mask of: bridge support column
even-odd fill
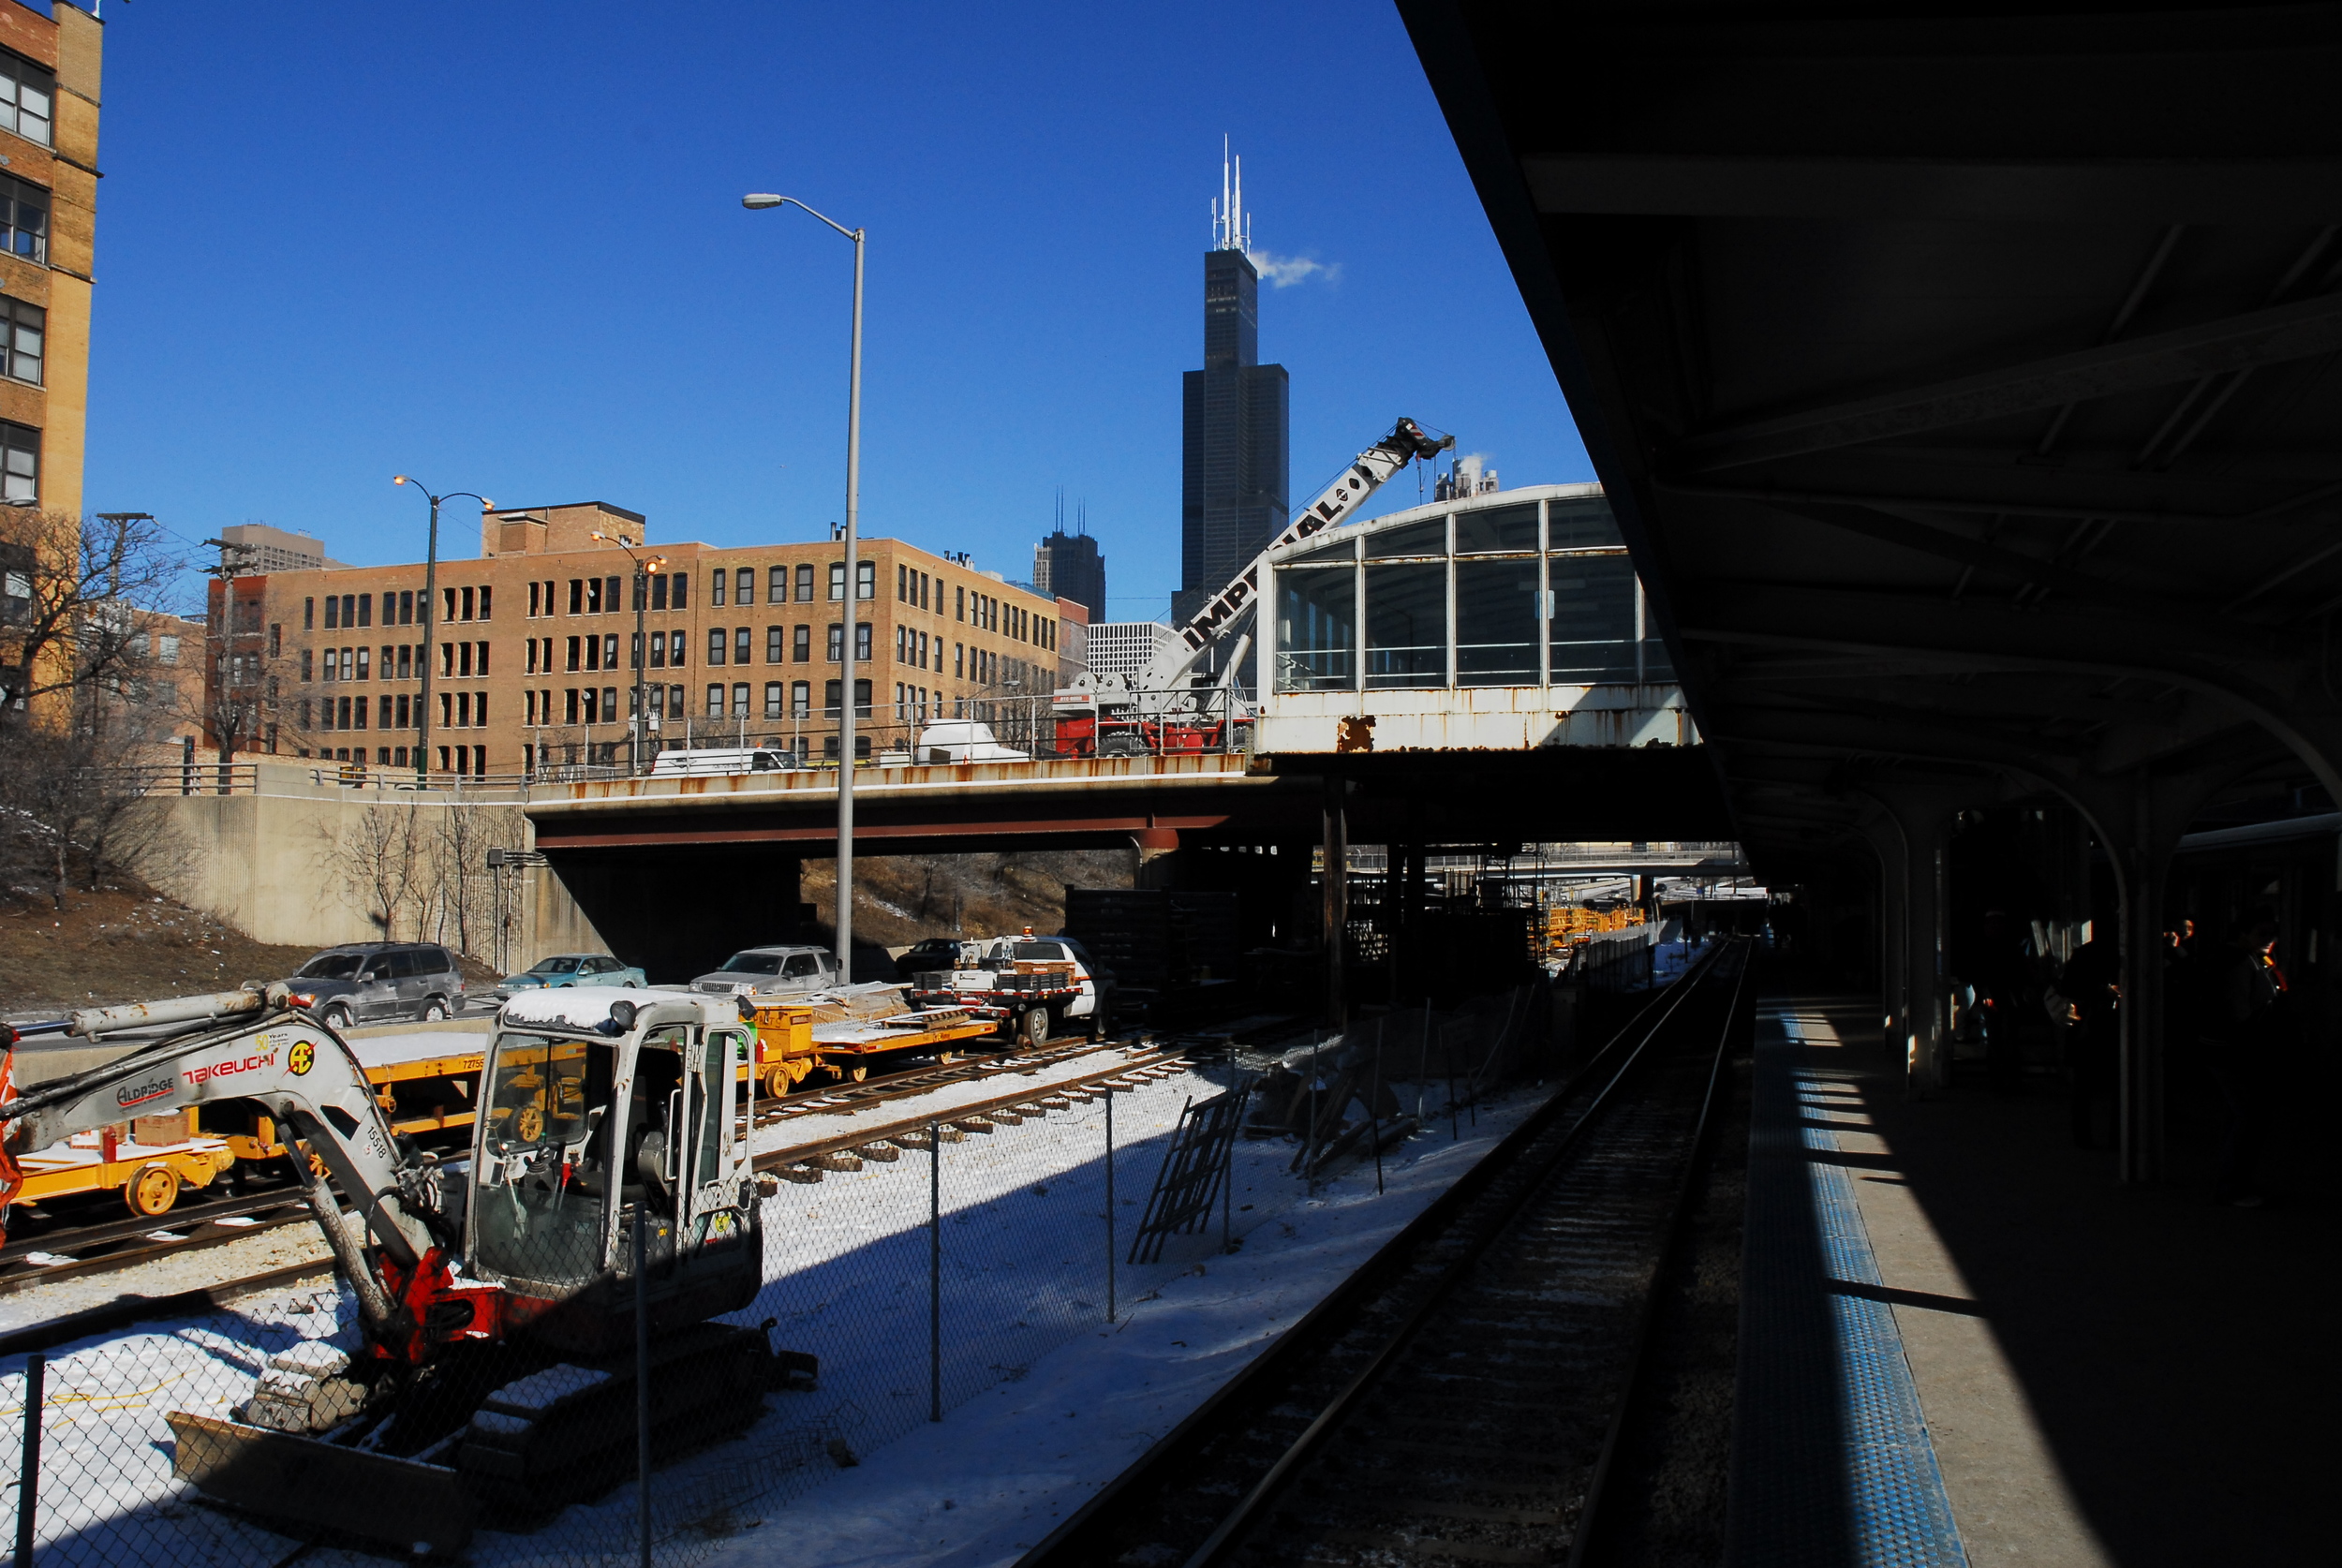
[[[1166,890],[1178,885],[1179,838],[1177,829],[1150,826],[1132,835],[1138,860],[1133,885],[1139,889]]]
[[[1340,776],[1330,776],[1326,779],[1322,844],[1324,872],[1322,925],[1327,967],[1326,1019],[1328,1029],[1341,1029],[1346,1022],[1345,978],[1348,919],[1346,783]]]

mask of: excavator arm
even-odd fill
[[[282,984],[126,1007],[85,1010],[39,1030],[94,1038],[130,1028],[176,1028],[176,1031],[96,1068],[19,1091],[14,1087],[15,1043],[0,1061],[0,1205],[22,1185],[17,1158],[79,1133],[126,1120],[228,1100],[254,1101],[297,1132],[356,1206],[375,1259],[352,1237],[322,1176],[296,1158],[316,1218],[353,1286],[377,1343],[417,1350],[412,1314],[382,1290],[383,1274],[408,1280],[445,1269],[432,1254],[456,1251],[459,1236],[443,1214],[435,1157],[403,1153],[354,1055],[339,1036],[300,1009]]]

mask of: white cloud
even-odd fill
[[[1255,249],[1249,254],[1263,278],[1278,288],[1289,288],[1316,274],[1328,284],[1340,282],[1342,268],[1340,262],[1325,263],[1310,258],[1281,258],[1267,252]]]

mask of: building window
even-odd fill
[[[800,680],[791,684],[791,717],[801,719],[809,717],[810,705],[810,682]]]
[[[729,571],[719,567],[711,574],[711,586],[710,600],[711,606],[719,607],[726,605],[729,578]]]
[[[746,665],[751,662],[752,629],[744,626],[736,629],[734,633],[734,664]]]
[[[361,682],[370,680],[370,649],[362,645],[355,650],[356,663],[356,679]]]
[[[966,591],[964,586],[955,586],[954,591],[954,620],[965,622],[966,617]]]
[[[49,191],[0,174],[0,244],[8,253],[45,264],[50,198]]]
[[[668,590],[666,575],[661,574],[649,578],[650,609],[654,611],[663,611],[667,609]]]
[[[858,562],[856,570],[857,585],[856,599],[863,600],[874,600],[876,596],[876,563],[865,560]]]
[[[0,51],[0,126],[44,147],[52,145],[54,75],[45,67],[15,54]]]
[[[572,616],[583,613],[584,580],[573,579],[569,581],[568,608],[567,613]]]
[[[709,684],[706,688],[705,717],[719,718],[724,717],[725,688],[721,684]]]
[[[38,462],[40,433],[29,427],[0,422],[0,501],[10,503],[36,503],[38,498]]]
[[[855,649],[854,658],[857,662],[871,662],[873,658],[873,628],[871,623],[858,621],[855,631]]]
[[[834,602],[842,600],[844,597],[845,572],[844,563],[840,561],[830,563],[828,580],[828,599]]]
[[[679,684],[668,687],[668,703],[666,711],[669,717],[679,719],[686,716],[686,698],[685,688]]]
[[[797,625],[792,630],[792,662],[810,662],[810,625]]]
[[[686,633],[680,629],[670,633],[670,645],[669,663],[675,668],[682,668],[686,662]],[[678,583],[684,580],[677,578]]]
[[[767,629],[766,639],[765,663],[781,663],[784,658],[784,645],[785,627],[774,626]]]
[[[809,563],[797,565],[794,570],[794,599],[799,602],[811,602],[814,596],[814,567]]]
[[[769,719],[778,719],[783,717],[784,685],[779,682],[767,682],[764,687],[763,716]]]
[[[0,374],[36,385],[42,384],[46,311],[39,306],[0,296]]]
[[[965,678],[965,644],[955,643],[955,653],[954,673],[956,677]]]
[[[768,569],[766,598],[768,603],[778,604],[786,601],[788,585],[788,567],[776,564]]]
[[[750,716],[750,686],[745,683],[733,685],[732,691],[733,711],[735,717],[744,718]]]
[[[735,586],[735,601],[738,606],[747,606],[754,603],[754,569],[743,567],[737,570]]]
[[[843,629],[841,625],[834,623],[828,627],[825,658],[827,662],[837,663],[842,662],[844,655]]]
[[[715,628],[708,631],[708,643],[707,661],[711,667],[723,666],[727,658],[728,637],[724,629]]]
[[[618,665],[618,642],[616,633],[609,633],[601,639],[603,655],[601,667],[606,670],[615,670]],[[483,656],[485,644],[482,644]],[[484,674],[484,658],[482,672]]]

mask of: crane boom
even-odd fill
[[[1193,665],[1195,656],[1207,651],[1251,605],[1258,585],[1260,561],[1271,551],[1338,525],[1349,517],[1395,473],[1410,462],[1430,457],[1455,445],[1453,435],[1432,439],[1412,419],[1401,417],[1387,436],[1360,452],[1351,465],[1282,531],[1178,630],[1187,652],[1161,683],[1151,678],[1158,672],[1149,670],[1149,688],[1171,686]]]

